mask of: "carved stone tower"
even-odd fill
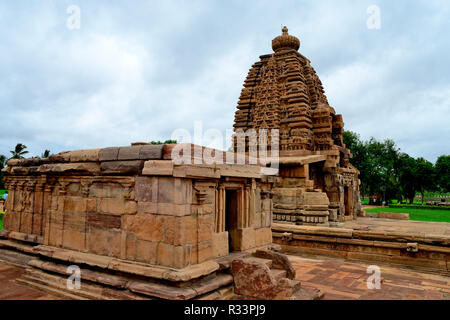
[[[260,56],[260,60],[252,66],[245,81],[237,107],[234,126],[235,131],[254,129],[258,135],[261,129],[279,129],[280,178],[274,192],[274,219],[299,223],[313,223],[318,224],[353,219],[360,210],[358,171],[347,162],[351,154],[343,143],[342,135],[344,131],[342,116],[337,114],[329,104],[321,82],[309,60],[299,52],[300,40],[288,33],[288,29],[284,27],[281,35],[272,40],[273,53]],[[247,141],[246,150],[250,150]],[[237,148],[235,139],[235,152]]]

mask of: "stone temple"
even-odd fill
[[[325,224],[354,219],[361,210],[359,188],[358,170],[349,163],[351,152],[344,146],[342,137],[344,124],[342,118],[328,103],[320,80],[307,58],[298,52],[300,45],[299,39],[288,34],[288,29],[284,27],[281,35],[272,40],[273,53],[261,56],[259,61],[252,66],[245,81],[235,115],[235,131],[253,129],[257,132],[263,130],[279,129],[279,158],[280,171],[273,188],[274,197],[273,220],[302,224]]]
[[[263,131],[278,130],[279,141],[268,139],[269,155],[258,154],[254,163],[252,140],[244,138],[244,163],[238,162],[239,152],[230,153],[191,144],[166,144],[134,143],[130,146],[62,152],[46,158],[11,159],[3,170],[9,195],[5,205],[4,230],[0,231],[0,260],[21,267],[27,271],[16,281],[60,297],[71,299],[317,299],[323,295],[320,291],[300,284],[290,260],[281,252],[286,249],[344,257],[394,261],[426,266],[448,271],[450,237],[441,235],[433,236],[347,227],[360,213],[358,170],[348,163],[351,153],[342,142],[343,120],[328,103],[321,83],[308,59],[299,53],[300,41],[284,28],[282,34],[272,41],[273,53],[264,55],[251,67],[239,100],[235,117],[235,151],[239,151],[240,134],[253,130],[260,145]],[[67,288],[68,267],[76,265],[81,270],[81,288]],[[223,157],[227,162],[205,162],[205,154]],[[273,170],[271,163],[278,162],[279,170]],[[278,144],[279,158],[273,159]]]

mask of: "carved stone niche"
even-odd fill
[[[212,200],[208,198],[211,194],[211,190],[216,188],[215,187],[214,183],[201,181],[197,181],[193,187],[194,194],[196,203],[201,205],[204,204],[208,203]]]
[[[199,204],[204,204],[206,202],[208,194],[209,193],[204,190],[201,190],[195,189],[195,193],[197,202]]]

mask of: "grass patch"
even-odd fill
[[[367,212],[387,212],[410,213],[410,220],[421,221],[444,222],[450,222],[450,211],[448,210],[427,209],[405,208],[391,208],[381,207],[379,208],[363,209]]]
[[[3,230],[3,222],[4,212],[0,212],[0,230]]]

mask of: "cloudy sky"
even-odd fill
[[[242,85],[250,66],[263,54],[272,53],[271,40],[280,33],[281,25],[288,25],[290,33],[299,37],[301,42],[300,52],[310,59],[323,83],[330,104],[343,115],[346,129],[358,132],[362,138],[393,139],[403,151],[415,157],[422,156],[433,162],[440,154],[449,154],[450,120],[450,3],[446,0],[294,1],[240,0],[169,1],[81,0],[59,1],[3,0],[0,4],[0,99],[1,117],[0,154],[8,155],[18,141],[27,145],[31,156],[39,155],[46,149],[56,152],[75,149],[127,145],[131,142],[169,139],[174,130],[180,128],[192,130],[195,120],[202,120],[203,130],[216,129],[223,131],[232,127],[236,106]],[[376,14],[366,11],[372,4],[380,8],[380,28],[376,30]],[[80,9],[80,22],[77,30],[76,11],[70,10],[73,5]]]

